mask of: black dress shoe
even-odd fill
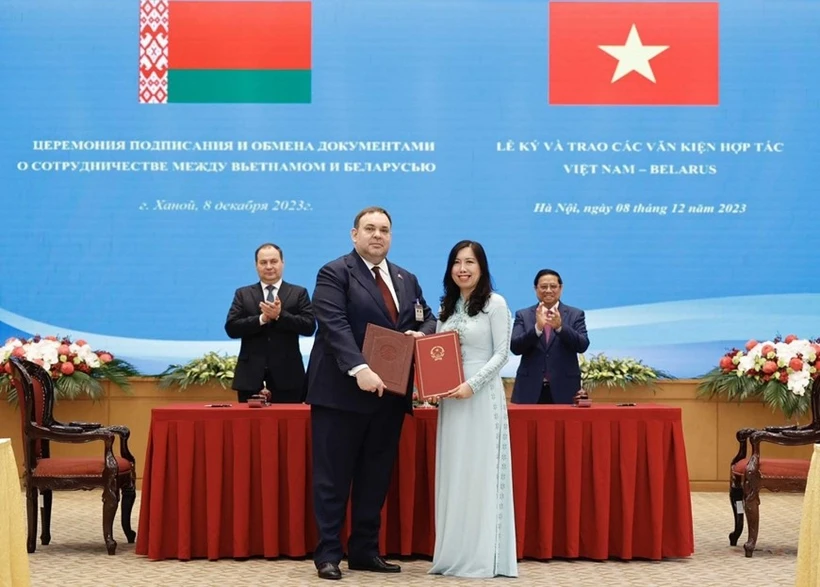
[[[338,564],[330,562],[321,563],[317,566],[318,576],[323,579],[338,580],[342,578],[342,575]]]
[[[369,559],[353,560],[348,560],[348,569],[353,570],[366,571],[382,573],[398,573],[401,571],[401,567],[396,564],[389,563],[379,556],[376,556]]]

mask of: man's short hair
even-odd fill
[[[255,262],[258,262],[258,256],[260,251],[266,248],[273,248],[279,252],[281,260],[284,260],[284,256],[281,247],[273,243],[264,243],[257,248],[255,252]]]
[[[563,285],[562,279],[560,275],[557,271],[550,269],[541,269],[536,275],[534,281],[534,286],[537,287],[539,282],[540,278],[546,275],[552,275],[556,277],[559,285]]]
[[[376,206],[372,206],[364,209],[359,212],[354,219],[353,228],[358,228],[360,220],[364,215],[372,213],[379,213],[383,214],[387,217],[392,229],[392,219],[389,213],[384,208]]]

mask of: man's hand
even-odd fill
[[[548,310],[543,304],[539,304],[536,310],[536,327],[538,331],[543,331],[547,324],[547,316]]]
[[[562,325],[562,319],[559,311],[553,310],[549,310],[546,314],[546,323],[555,331],[559,330]]]
[[[410,330],[408,330],[403,333],[406,335],[412,336],[416,338],[420,338],[425,336],[426,335],[422,332]]]
[[[364,391],[376,392],[380,398],[384,392],[384,384],[380,377],[373,371],[369,368],[364,368],[355,374],[358,387]]]
[[[279,298],[276,298],[274,302],[260,302],[260,310],[264,316],[264,320],[266,323],[270,321],[276,320],[279,318],[281,311],[281,302]]]

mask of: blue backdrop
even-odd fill
[[[456,240],[469,237],[485,244],[495,285],[514,311],[536,302],[531,281],[541,267],[557,268],[565,282],[563,301],[586,310],[593,352],[636,357],[679,376],[698,376],[713,366],[726,347],[777,333],[820,336],[820,277],[811,260],[818,243],[814,197],[820,184],[817,96],[820,92],[820,3],[801,0],[720,2],[720,105],[713,107],[561,107],[548,105],[548,1],[313,0],[312,102],[304,105],[147,105],[138,103],[139,4],[138,0],[7,0],[0,16],[0,102],[4,116],[0,158],[1,220],[0,337],[35,333],[79,336],[152,372],[210,350],[236,351],[222,327],[235,288],[256,281],[253,251],[262,241],[275,241],[285,250],[285,279],[312,289],[318,267],[352,249],[349,234],[355,212],[367,205],[384,205],[395,218],[391,260],[417,273],[430,305],[437,308],[447,253]],[[434,151],[253,151],[253,142],[393,141],[434,143]],[[604,165],[713,165],[716,173],[699,175],[568,173],[581,163]],[[248,141],[248,151],[130,150],[132,141]],[[81,171],[86,162],[166,162],[169,171]],[[326,163],[304,171],[232,171],[232,163]],[[125,151],[58,149],[44,141],[125,141]],[[344,171],[344,163],[417,163],[423,171]],[[675,152],[612,152],[624,142],[676,144]],[[226,163],[223,172],[174,171],[173,162]],[[565,148],[572,142],[607,144],[607,152],[577,153]],[[250,201],[267,204],[268,210],[227,209]],[[749,150],[721,152],[721,143],[750,144]],[[191,203],[196,210],[168,210],[167,203]],[[702,153],[682,151],[684,143],[701,143]],[[542,143],[557,141],[566,149],[547,152]],[[538,141],[536,152],[521,150],[521,142]],[[655,208],[635,213],[638,204]]]

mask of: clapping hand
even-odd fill
[[[551,310],[546,311],[546,324],[552,328],[552,330],[556,331],[561,328],[562,324],[562,319],[560,313],[556,310],[549,309]]]
[[[546,328],[547,324],[547,320],[548,310],[543,304],[539,304],[536,310],[536,327],[538,331],[542,331]]]
[[[266,322],[277,320],[281,313],[281,302],[278,297],[272,302],[265,302],[267,301],[260,302],[260,310],[265,317]]]

